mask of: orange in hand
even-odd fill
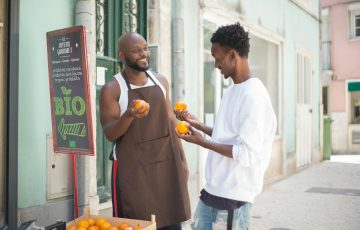
[[[189,131],[188,123],[184,121],[179,121],[176,128],[178,133],[183,135],[188,134],[190,130]]]
[[[174,110],[176,112],[183,111],[187,109],[187,104],[185,102],[179,101],[175,103]]]
[[[134,103],[134,107],[136,110],[139,109],[142,105],[143,107],[143,109],[139,112],[141,113],[145,112],[147,108],[148,109],[149,108],[149,104],[143,100],[136,100],[135,105]]]

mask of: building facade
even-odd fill
[[[123,32],[136,31],[147,38],[151,52],[151,67],[165,76],[171,84],[172,102],[182,99],[188,104],[189,110],[208,125],[212,125],[223,94],[231,82],[223,79],[219,71],[214,68],[214,63],[210,50],[211,45],[209,40],[212,34],[219,26],[239,21],[251,33],[249,61],[252,75],[261,79],[269,91],[278,119],[278,127],[270,166],[266,174],[265,183],[270,184],[322,159],[320,127],[320,79],[319,0],[260,0],[256,1],[212,0],[153,0],[149,1],[121,0],[59,0],[53,1],[35,0],[33,1],[21,1],[19,9],[19,88],[18,169],[18,210],[20,222],[37,219],[39,224],[45,225],[54,223],[58,219],[69,220],[74,218],[71,167],[68,154],[53,154],[46,46],[46,32],[76,25],[85,25],[87,29],[88,56],[94,136],[96,147],[95,156],[78,156],[79,209],[88,206],[93,213],[111,214],[110,179],[111,162],[107,159],[113,145],[103,135],[98,116],[98,93],[102,85],[120,70],[117,58],[117,39]],[[190,175],[188,184],[192,209],[196,206],[199,194],[204,184],[204,168],[207,150],[184,142],[184,146],[190,169]],[[39,8],[43,9],[41,14],[34,14]]]
[[[344,0],[340,1],[332,0],[321,0],[322,34],[322,62],[323,78],[324,114],[328,114],[333,121],[331,125],[332,133],[331,141],[332,145],[332,152],[336,154],[343,153],[355,153],[360,151],[360,66],[359,62],[360,54],[360,1],[356,1]]]

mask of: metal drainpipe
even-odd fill
[[[172,65],[173,75],[173,98],[174,102],[179,100],[183,100],[185,93],[185,73],[184,50],[184,21],[183,4],[183,0],[177,0],[173,2],[174,6],[174,10],[175,16],[173,20],[173,27],[172,44],[173,50],[172,48],[173,61]]]
[[[96,114],[95,110],[96,106],[95,92],[95,67],[96,63],[95,44],[96,40],[95,19],[96,15],[95,10],[95,0],[77,0],[75,10],[75,25],[84,25],[86,28],[86,34],[88,57],[89,78],[90,86],[90,91],[92,108],[93,126],[94,137],[96,137],[96,120],[95,118]],[[92,210],[91,199],[96,196],[96,173],[94,177],[90,172],[96,172],[96,170],[91,170],[94,166],[94,161],[96,162],[96,156],[77,156],[77,166],[78,188],[79,216],[83,215],[83,211],[84,207],[88,207],[89,205]],[[91,213],[95,213],[99,210],[91,211],[90,209]],[[96,163],[95,164],[96,169]]]

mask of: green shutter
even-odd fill
[[[360,82],[350,82],[352,83],[348,83],[348,91],[351,92],[356,91],[360,91]]]

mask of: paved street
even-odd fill
[[[309,167],[290,177],[273,184],[264,190],[264,192],[258,196],[253,207],[251,215],[251,230],[360,230],[360,155],[340,155],[332,157],[330,161],[324,161]]]

